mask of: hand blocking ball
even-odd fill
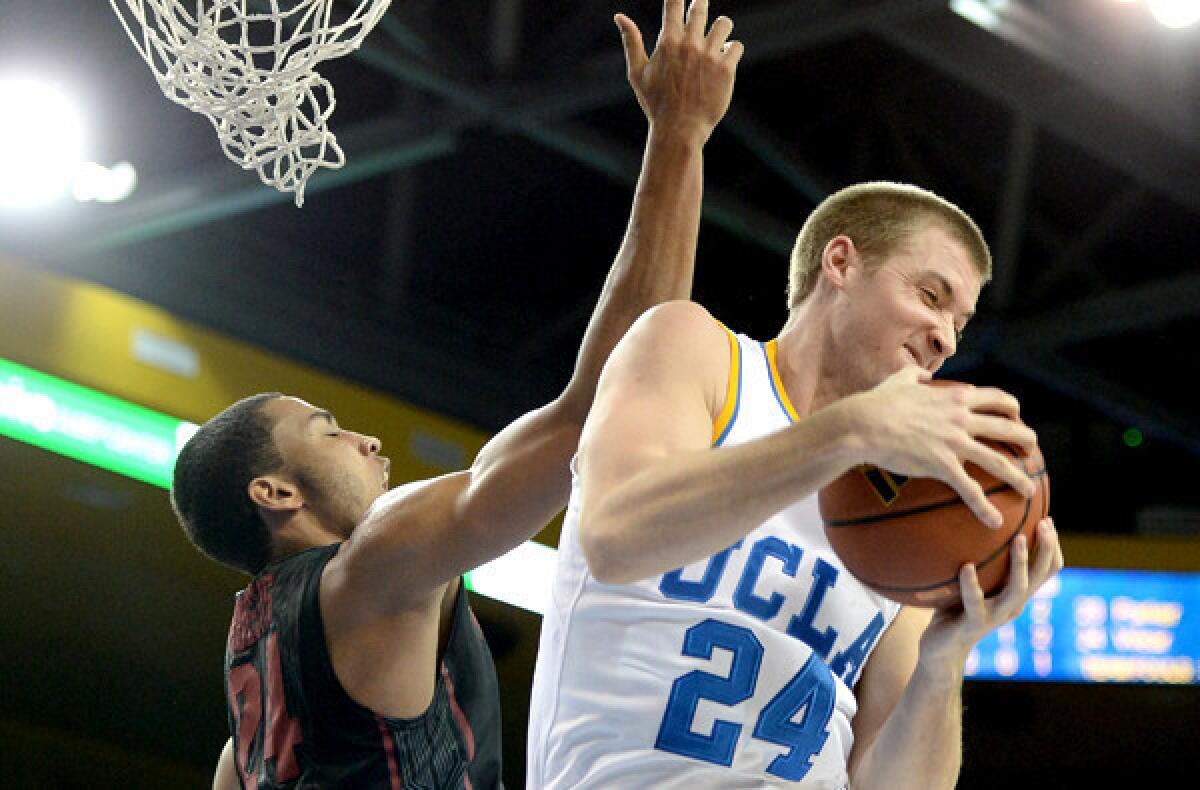
[[[981,588],[987,596],[1002,588],[1008,579],[1010,544],[1021,533],[1032,550],[1037,523],[1048,514],[1049,484],[1042,453],[1036,445],[1026,457],[1018,447],[986,440],[982,442],[1014,459],[1037,484],[1037,493],[1028,500],[1007,484],[969,462],[964,467],[1003,516],[1003,527],[994,530],[981,522],[949,485],[932,478],[909,478],[871,466],[861,466],[851,470],[819,492],[818,502],[827,538],[843,563],[862,583],[896,602],[921,607],[949,607],[960,603],[958,573],[965,563],[975,563]],[[953,385],[958,382],[936,381],[939,386]]]

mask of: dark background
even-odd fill
[[[661,7],[656,2],[398,0],[359,53],[323,66],[339,102],[330,122],[349,158],[345,170],[313,178],[302,210],[223,158],[209,123],[164,99],[105,2],[12,0],[0,4],[0,72],[37,70],[80,98],[91,127],[91,157],[106,164],[128,158],[140,171],[140,188],[126,204],[75,205],[44,215],[0,215],[0,253],[130,294],[204,326],[491,431],[556,394],[568,375],[588,313],[624,230],[645,127],[628,87],[612,13],[623,9],[654,39]],[[705,212],[694,296],[728,324],[766,340],[785,318],[786,259],[795,231],[818,200],[840,186],[869,178],[916,182],[954,200],[979,221],[996,256],[996,276],[946,376],[1005,387],[1021,398],[1024,419],[1037,429],[1053,480],[1052,511],[1062,532],[1195,541],[1200,522],[1200,423],[1190,382],[1200,333],[1200,28],[1174,32],[1155,25],[1142,5],[1096,0],[1024,0],[1002,4],[994,30],[982,30],[938,1],[713,2],[746,46],[732,108],[707,148]],[[21,786],[107,785],[202,783],[224,741],[219,658],[236,576],[214,576],[181,545],[161,491],[0,440],[6,594],[0,679],[0,767]],[[1126,770],[1154,778],[1182,761],[1200,716],[1197,688],[1097,687],[968,683],[964,788],[1021,781],[1034,788],[1072,777],[1106,784]],[[523,726],[538,619],[483,600],[478,607],[499,659],[505,694],[510,783],[521,785]],[[1129,427],[1144,436],[1136,448],[1122,441]]]

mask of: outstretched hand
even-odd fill
[[[644,112],[652,127],[666,127],[697,137],[700,143],[705,142],[728,108],[731,101],[736,69],[744,51],[741,42],[727,40],[734,25],[727,15],[718,17],[707,32],[708,0],[693,0],[685,16],[683,0],[664,0],[662,27],[653,54],[648,57],[639,28],[625,14],[616,14],[615,21],[621,33],[630,83]]]
[[[949,672],[961,673],[971,648],[988,633],[1016,618],[1036,591],[1063,568],[1064,559],[1052,518],[1044,518],[1037,526],[1032,566],[1029,550],[1023,535],[1016,536],[1011,546],[1009,579],[1005,587],[991,598],[985,598],[973,565],[964,565],[959,574],[962,609],[937,609],[920,642],[920,661],[929,666],[943,666]]]

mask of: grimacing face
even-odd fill
[[[847,393],[870,389],[906,365],[915,365],[934,373],[956,352],[960,335],[974,313],[982,282],[964,246],[940,225],[932,224],[911,235],[874,268],[867,270],[860,258],[847,267],[841,311],[834,316],[835,358],[845,363]]]
[[[284,463],[283,473],[299,486],[305,501],[325,527],[347,537],[377,498],[387,490],[390,461],[379,453],[382,445],[377,438],[341,428],[333,414],[297,398],[285,396],[267,403],[263,408],[274,421],[273,436]]]

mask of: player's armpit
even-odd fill
[[[642,317],[618,345],[605,368],[581,441],[578,464],[582,488],[580,538],[592,572],[600,580],[622,580],[640,577],[643,567],[656,571],[661,547],[641,529],[643,517],[667,492],[652,479],[666,461],[683,453],[706,451],[711,445],[713,420],[723,404],[730,363],[729,334],[701,307],[691,302],[673,302],[659,306]]]

